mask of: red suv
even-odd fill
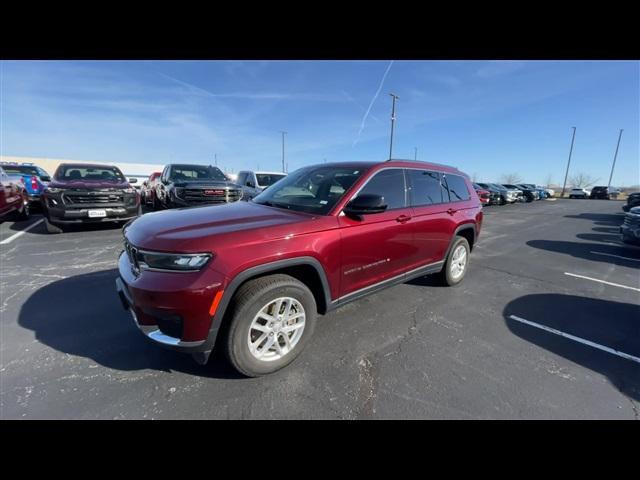
[[[317,317],[348,302],[416,277],[437,272],[447,286],[461,283],[467,269],[470,252],[478,238],[483,216],[481,204],[468,177],[455,168],[429,163],[395,160],[384,162],[358,162],[323,164],[302,168],[288,175],[251,201],[150,213],[134,220],[123,228],[125,249],[120,256],[117,289],[124,308],[129,309],[137,326],[149,339],[166,347],[191,353],[199,363],[206,363],[214,345],[223,349],[236,369],[247,376],[258,376],[276,371],[294,360],[312,336]]]

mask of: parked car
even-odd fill
[[[577,198],[581,198],[585,199],[589,197],[589,191],[585,189],[581,188],[572,188],[569,193],[569,197],[570,199]]]
[[[281,172],[253,171],[239,171],[236,183],[242,186],[243,192],[243,200],[248,200],[254,197],[260,193],[266,188],[272,185],[279,180],[286,177],[287,173]]]
[[[46,228],[49,233],[61,233],[66,225],[106,222],[122,222],[127,221],[141,214],[140,196],[117,167],[103,164],[97,164],[63,163],[58,166],[52,180],[42,195],[42,201]]]
[[[543,187],[547,195],[547,198],[553,198],[555,195],[555,190],[548,188]]]
[[[11,176],[7,174],[3,167],[0,167],[0,221],[11,220],[21,221],[29,218],[30,212],[28,196],[25,189],[20,180],[21,176]]]
[[[496,190],[488,189],[482,187],[476,183],[472,183],[473,186],[482,204],[489,205],[493,205],[500,204],[501,202],[500,194]]]
[[[622,207],[623,211],[627,212],[632,208],[638,206],[640,206],[640,192],[635,192],[628,195],[626,204]]]
[[[540,191],[534,185],[530,184],[516,184],[516,186],[520,188],[523,192],[528,201],[540,200]]]
[[[141,201],[142,203],[148,205],[153,205],[155,200],[155,190],[157,182],[161,176],[161,172],[155,172],[150,175],[148,179],[142,182],[141,191],[140,189]]]
[[[502,185],[494,183],[477,183],[482,187],[489,190],[493,190],[499,193],[500,199],[500,204],[503,205],[509,203],[514,203],[518,201],[518,197],[522,195],[522,192],[518,189],[508,189]]]
[[[168,164],[164,169],[154,190],[156,203],[153,208],[174,208],[210,204],[221,204],[239,201],[243,195],[242,187],[230,181],[218,167],[192,164]]]
[[[528,202],[533,201],[533,194],[527,189],[524,188],[517,185],[511,184],[502,184],[505,188],[518,190],[517,191],[521,193],[518,197],[518,201],[523,202]],[[528,192],[530,193],[525,193],[525,189]]]
[[[612,198],[612,192],[610,188],[606,186],[594,186],[591,191],[589,197],[591,199],[604,199],[608,200]],[[615,196],[617,196],[617,192],[616,194]]]
[[[14,175],[18,176],[23,186],[29,202],[31,206],[40,206],[40,197],[42,193],[51,179],[49,175],[46,171],[32,163],[11,163],[3,162],[2,165],[7,175]]]
[[[640,245],[640,207],[637,206],[630,209],[625,215],[624,221],[620,228],[623,242],[633,244]]]
[[[126,250],[119,256],[119,275],[115,284],[124,308],[130,310],[135,323],[148,338],[167,348],[192,353],[197,361],[205,364],[219,334],[223,335],[218,342],[235,368],[248,377],[272,373],[293,361],[312,337],[317,315],[392,285],[436,272],[445,285],[457,285],[463,280],[469,263],[469,256],[481,230],[483,216],[481,204],[467,176],[453,167],[410,161],[326,163],[302,168],[282,179],[249,202],[236,202],[223,208],[207,207],[182,211],[167,211],[140,217],[123,228]]]

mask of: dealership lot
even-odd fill
[[[23,223],[0,224],[1,289],[0,404],[2,418],[434,418],[534,418],[640,418],[640,248],[620,243],[618,230],[623,218],[620,201],[552,200],[485,208],[484,228],[463,284],[454,288],[440,287],[429,277],[403,284],[345,306],[321,318],[312,341],[294,364],[268,377],[244,379],[215,354],[208,366],[199,366],[188,356],[162,349],[145,341],[121,306],[114,289],[117,256],[122,248],[120,228],[103,226],[81,228],[59,235],[47,235],[39,215]]]

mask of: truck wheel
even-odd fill
[[[152,194],[152,208],[155,212],[156,211],[160,209],[160,206],[156,195],[154,194]]]
[[[282,274],[274,274],[249,281],[240,287],[232,302],[232,315],[225,343],[226,355],[233,366],[244,375],[254,377],[272,373],[291,363],[301,352],[312,335],[315,327],[317,307],[314,297],[306,285],[292,277]]]
[[[59,234],[63,232],[63,231],[62,227],[56,225],[50,222],[48,218],[46,216],[44,219],[46,229],[49,234]]]
[[[443,284],[449,286],[454,286],[459,284],[463,279],[466,273],[470,254],[470,249],[468,241],[463,237],[457,236],[452,245],[444,265],[443,269],[440,273],[440,278]]]

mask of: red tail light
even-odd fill
[[[37,191],[39,187],[38,185],[37,178],[36,176],[31,176],[31,187],[32,189]]]

